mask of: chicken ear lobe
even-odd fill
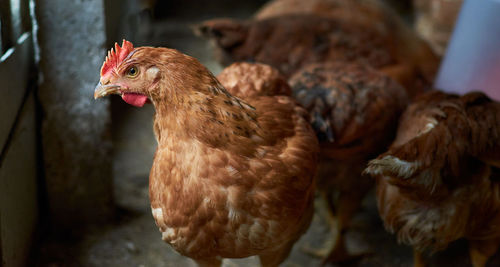
[[[229,19],[215,19],[213,20],[205,21],[200,24],[195,26],[193,30],[194,30],[195,34],[204,38],[214,40],[220,47],[225,49],[229,49],[235,46],[244,42],[246,38],[248,30],[247,25],[243,22],[235,20]]]

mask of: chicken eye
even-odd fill
[[[137,76],[137,75],[139,72],[137,68],[138,67],[133,66],[131,67],[127,70],[127,74],[129,77],[133,77]]]

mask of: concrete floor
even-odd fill
[[[127,105],[117,97],[112,100],[114,151],[114,170],[115,192],[118,214],[117,220],[106,225],[94,226],[72,237],[58,238],[47,238],[41,248],[39,266],[82,266],[86,267],[101,266],[159,267],[168,266],[195,266],[194,262],[176,253],[163,241],[151,215],[148,197],[148,181],[149,171],[156,145],[152,129],[153,106],[147,105],[141,109]],[[412,253],[409,247],[398,244],[393,236],[385,232],[377,213],[373,192],[366,200],[362,209],[355,218],[348,234],[348,248],[353,251],[371,251],[370,255],[358,261],[349,263],[343,266],[412,266]],[[177,18],[155,22],[149,31],[145,31],[144,42],[151,40],[150,45],[172,47],[197,58],[216,75],[222,68],[213,59],[210,47],[205,41],[193,36],[189,28],[193,21],[200,21],[200,16],[194,20],[187,18],[183,20]],[[317,200],[316,211],[311,227],[295,246],[291,254],[282,266],[321,266],[321,260],[303,252],[306,247],[320,248],[329,240],[333,238],[324,216],[325,207]],[[430,259],[430,266],[470,266],[467,254],[466,242],[458,242],[445,252],[433,255]],[[226,260],[223,266],[259,266],[257,258],[236,260]],[[251,8],[236,14],[240,17],[247,17],[254,12]],[[488,266],[500,266],[500,257],[497,256]]]

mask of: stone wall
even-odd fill
[[[43,113],[42,130],[42,143],[48,203],[52,224],[57,227],[72,228],[84,223],[100,222],[109,218],[112,213],[112,172],[109,100],[94,101],[93,92],[99,78],[99,70],[105,55],[105,30],[103,0],[84,0],[78,1],[56,0],[36,0],[36,14],[39,26],[38,37],[40,48],[40,84],[38,93]]]

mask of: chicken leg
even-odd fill
[[[414,266],[415,267],[426,267],[425,262],[423,258],[422,252],[414,248],[413,250]]]
[[[333,241],[328,241],[324,248],[316,249],[306,247],[302,249],[307,253],[317,257],[324,258],[323,263],[332,262],[344,262],[354,260],[364,256],[369,253],[365,252],[356,254],[352,254],[347,251],[345,242],[345,233],[349,226],[349,222],[360,206],[366,192],[362,190],[354,194],[351,192],[341,192],[336,202],[334,199],[333,192],[320,191],[321,197],[327,204],[327,220],[333,235]]]
[[[493,239],[489,240],[475,240],[469,242],[469,251],[471,262],[473,267],[484,267],[491,256],[495,254],[499,247],[500,243],[500,239]]]
[[[337,223],[336,224],[336,232],[337,230],[335,241],[331,250],[323,261],[323,263],[332,262],[344,262],[358,259],[369,253],[365,252],[353,254],[348,252],[346,247],[345,232],[349,228],[351,219],[358,210],[366,193],[365,189],[356,191],[354,189],[353,191],[340,192],[336,205],[330,196],[329,200],[330,204],[329,204],[332,216],[336,216]]]

